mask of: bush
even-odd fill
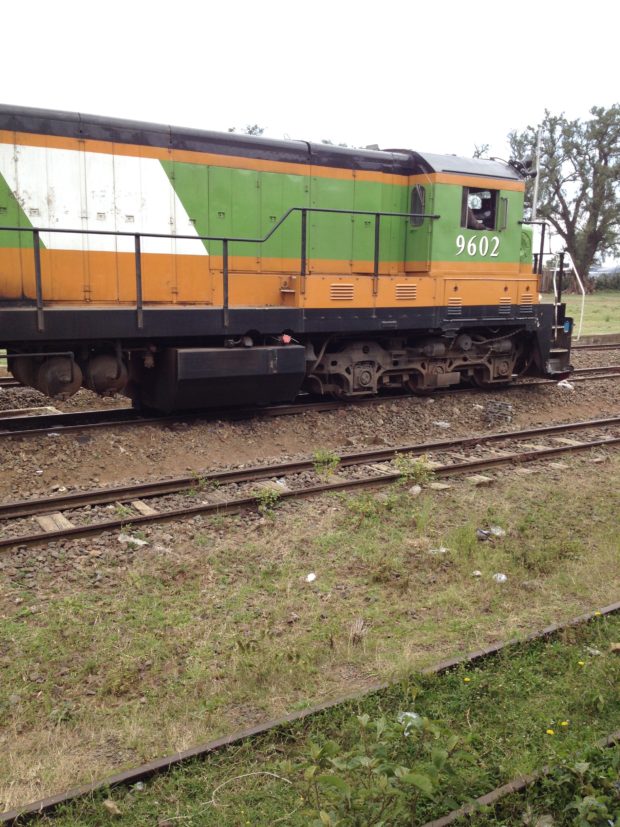
[[[610,290],[620,290],[620,267],[617,270],[601,274],[597,278],[592,280],[595,291]]]
[[[519,824],[534,825],[540,823],[545,815],[553,813],[555,827],[588,827],[593,824],[602,827],[620,824],[620,748],[590,748],[578,762],[567,760],[521,794],[507,798],[498,804],[494,813],[479,823],[492,827],[496,825]]]
[[[443,782],[454,770],[454,763],[464,753],[457,749],[457,736],[444,734],[435,723],[412,712],[406,712],[390,720],[384,716],[372,721],[368,715],[357,716],[358,734],[348,748],[330,740],[322,744],[312,743],[306,760],[301,767],[305,786],[302,793],[306,806],[304,814],[312,827],[356,827],[360,825],[389,825],[417,823],[416,814],[423,799],[432,800],[440,795]]]

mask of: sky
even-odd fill
[[[32,0],[27,4],[11,2],[2,12],[3,35],[1,103],[74,111],[216,130],[258,123],[268,136],[418,150],[471,156],[476,145],[490,144],[491,154],[507,157],[507,132],[538,123],[546,110],[584,119],[593,105],[608,106],[620,100],[620,64],[618,60],[619,5],[591,0],[586,5],[552,0],[481,3],[446,0],[374,3],[316,0],[311,2],[179,0],[171,5],[153,0],[107,0],[102,5],[62,0]]]

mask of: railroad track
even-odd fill
[[[152,523],[182,519],[200,514],[233,512],[283,500],[388,484],[403,479],[407,473],[403,458],[425,457],[425,464],[435,477],[468,474],[507,465],[550,459],[566,453],[614,447],[620,442],[620,416],[461,438],[369,450],[341,455],[328,479],[324,469],[313,459],[222,471],[143,483],[0,504],[0,549],[80,537]],[[587,439],[579,440],[559,435],[592,431]],[[473,448],[477,454],[473,457],[462,454]],[[483,445],[494,447],[481,456]]]
[[[300,400],[294,403],[255,407],[213,409],[165,415],[157,414],[144,414],[130,407],[103,409],[64,413],[60,412],[51,413],[46,408],[44,413],[38,414],[35,409],[27,409],[0,413],[0,437],[26,437],[56,432],[64,434],[102,428],[177,423],[200,420],[211,421],[220,419],[233,420],[241,420],[256,417],[263,418],[297,414],[312,411],[328,411],[340,409],[346,404],[379,404],[403,396],[382,396],[343,401],[334,400],[312,401]]]
[[[0,388],[14,387],[21,386],[21,383],[17,380],[11,377],[0,376]]]
[[[342,696],[225,736],[183,751],[154,760],[94,782],[69,789],[58,794],[0,813],[0,825],[21,825],[38,816],[51,816],[58,807],[92,795],[98,792],[121,786],[127,787],[150,779],[193,761],[206,759],[214,753],[270,733],[299,721],[309,719],[327,710],[362,700],[367,697],[390,689],[394,684],[386,682],[378,682],[361,691]],[[574,618],[563,624],[554,624],[519,639],[500,642],[470,653],[448,659],[422,670],[424,675],[441,675],[460,666],[479,664],[513,647],[550,639],[567,630],[620,611],[620,601]],[[518,779],[484,796],[484,803],[494,803],[504,795],[521,789],[536,778],[537,773],[525,779]],[[446,827],[474,808],[471,804],[432,822],[428,822],[424,827]],[[602,741],[601,745],[611,746],[619,740],[620,733],[615,732]]]
[[[307,400],[302,398],[291,404],[279,404],[261,407],[213,409],[166,415],[142,413],[129,407],[71,412],[51,412],[46,408],[44,413],[37,413],[37,409],[25,409],[17,411],[5,411],[0,414],[0,438],[15,437],[21,438],[56,432],[64,434],[110,427],[121,427],[188,422],[199,420],[211,421],[220,419],[237,420],[259,417],[263,418],[298,414],[312,411],[321,412],[337,410],[347,405],[373,405],[396,399],[411,398],[405,394],[392,394],[343,400]],[[620,365],[606,365],[606,366],[576,369],[570,378],[571,382],[618,379],[620,375]],[[497,390],[531,389],[542,385],[557,384],[555,379],[543,379],[520,382]],[[477,393],[477,388],[461,387],[442,391],[442,393]]]
[[[620,349],[620,341],[615,343],[596,343],[576,344],[572,345],[571,350],[596,350],[601,351],[612,350],[616,350]]]

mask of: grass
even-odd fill
[[[425,492],[415,499],[406,494],[407,484],[352,496],[334,496],[294,503],[282,501],[269,520],[249,524],[242,516],[194,518],[191,530],[177,542],[159,539],[171,535],[168,525],[148,530],[148,547],[127,565],[116,555],[90,558],[90,541],[84,540],[84,561],[68,560],[66,576],[0,572],[0,746],[3,756],[0,799],[5,808],[128,765],[132,765],[330,696],[341,695],[379,679],[397,678],[441,657],[540,626],[617,598],[620,582],[616,556],[620,547],[620,460],[613,453],[602,466],[574,457],[565,472],[544,469],[526,477],[508,473],[483,491],[458,481],[449,493]],[[476,539],[476,528],[503,526],[506,536],[484,543]],[[504,572],[509,580],[500,587],[491,577]],[[305,582],[309,571],[318,574],[314,583]]]
[[[586,296],[582,335],[614,333],[620,332],[620,291],[600,291]],[[581,296],[573,294],[563,294],[563,300],[567,305],[567,315],[572,316],[575,321],[575,327],[577,328],[581,312]],[[553,297],[547,293],[544,297],[544,302],[553,302]]]
[[[340,457],[333,452],[324,449],[320,449],[315,452],[313,456],[314,468],[315,472],[321,477],[325,479],[329,478],[333,474],[334,474],[340,462]]]
[[[586,626],[566,631],[553,640],[516,647],[471,669],[463,667],[439,677],[415,675],[384,691],[326,712],[176,770],[151,782],[145,790],[117,789],[111,794],[121,814],[114,822],[127,827],[158,823],[158,819],[175,823],[229,827],[283,823],[294,827],[315,823],[321,809],[328,814],[339,804],[336,781],[316,790],[309,781],[311,767],[317,763],[330,778],[345,779],[354,790],[367,784],[364,765],[345,769],[342,758],[358,747],[362,736],[362,752],[371,754],[365,739],[372,741],[377,736],[361,734],[357,716],[369,715],[371,734],[377,721],[394,722],[402,712],[411,710],[437,724],[431,740],[440,745],[455,737],[458,747],[440,778],[435,794],[418,797],[414,825],[438,816],[520,774],[569,759],[620,725],[617,689],[620,682],[620,658],[609,650],[620,635],[620,617],[596,618]],[[102,806],[103,794],[68,807],[52,822],[58,827],[107,824],[109,816]],[[398,759],[415,770],[429,772],[418,751],[418,736],[411,734],[404,740],[401,729]],[[342,827],[374,823],[361,809],[357,820],[351,815],[338,822]],[[319,760],[316,755],[328,744],[334,760]]]
[[[618,779],[620,775],[620,746],[611,747],[590,747],[583,749],[550,768],[550,773],[520,793],[511,795],[502,800],[487,812],[478,814],[476,823],[481,827],[504,827],[509,824],[551,825],[548,815],[554,813],[553,827],[571,827],[594,824],[609,826],[617,823],[620,815],[620,791],[618,787]]]

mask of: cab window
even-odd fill
[[[422,225],[424,220],[423,216],[425,209],[425,189],[422,185],[418,184],[411,190],[410,207],[410,213],[418,215],[412,216],[409,218],[411,227],[418,227]]]
[[[476,230],[496,230],[498,192],[493,190],[471,187],[464,187],[462,198],[461,227]]]

